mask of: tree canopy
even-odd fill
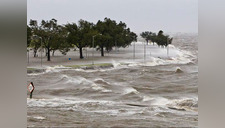
[[[101,56],[104,56],[104,47],[107,51],[111,51],[112,49],[112,47],[125,47],[131,44],[132,41],[136,41],[137,40],[137,36],[133,31],[132,33],[128,27],[127,29],[127,25],[121,21],[119,22],[121,23],[116,23],[116,21],[109,18],[105,18],[104,21],[98,21],[95,27],[95,30],[103,35],[96,37],[97,46],[100,48],[101,52]]]
[[[27,25],[27,46],[33,48],[36,57],[37,50],[43,47],[46,52],[47,60],[50,61],[50,52],[52,52],[52,56],[54,56],[54,52],[58,50],[65,55],[71,48],[78,47],[80,55],[80,59],[84,59],[83,52],[83,48],[88,47],[93,47],[99,49],[101,52],[101,56],[104,56],[104,52],[105,50],[109,52],[111,51],[113,47],[117,48],[122,47],[124,48],[130,45],[133,41],[137,41],[137,35],[133,32],[130,29],[123,21],[117,22],[116,21],[106,17],[103,21],[99,20],[96,24],[80,19],[77,23],[68,23],[64,25],[58,25],[56,19],[46,20],[42,20],[40,24],[35,20],[31,19],[29,25]],[[159,46],[167,46],[172,43],[172,39],[168,35],[164,35],[163,31],[161,29],[157,34],[150,31],[141,32],[140,36],[144,38],[148,44],[149,40],[154,44],[155,42]]]
[[[172,43],[173,38],[171,38],[167,35],[164,35],[164,33],[161,29],[158,33],[158,34],[148,31],[142,32],[140,35],[141,37],[145,39],[148,44],[148,41],[150,41],[154,44],[155,43],[157,43],[158,46],[166,46],[166,47],[170,44]]]
[[[30,24],[32,31],[32,36],[34,36],[37,38],[33,38],[33,42],[38,42],[42,44],[38,45],[37,44],[37,43],[34,45],[32,45],[34,49],[35,46],[35,49],[40,48],[40,46],[43,46],[46,50],[47,56],[47,60],[50,61],[50,52],[53,51],[53,56],[55,50],[59,50],[63,53],[65,54],[68,50],[69,44],[65,41],[67,32],[65,31],[64,27],[57,24],[57,20],[56,19],[52,19],[48,21],[42,20],[40,25],[38,25],[37,21],[33,20],[30,20]]]
[[[68,31],[68,35],[67,40],[71,45],[75,45],[78,49],[79,47],[80,55],[80,59],[84,58],[83,55],[82,51],[83,47],[90,46],[92,40],[92,36],[94,32],[93,27],[93,23],[91,23],[87,21],[83,20],[79,20],[78,25],[75,23],[71,23],[73,24],[68,23],[66,26],[66,30]]]

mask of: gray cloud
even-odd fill
[[[198,0],[27,0],[27,23],[31,19],[36,19],[39,21],[43,20],[48,20],[52,18],[56,18],[60,24],[64,24],[68,22],[76,22],[80,19],[87,20],[96,23],[99,19],[102,20],[106,17],[108,17],[117,21],[122,21],[127,23],[128,27],[130,27],[132,31],[139,32],[148,30],[153,31],[158,31],[160,28],[166,32],[198,32]]]

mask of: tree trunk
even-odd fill
[[[104,48],[105,47],[101,46],[101,56],[104,57]]]
[[[36,52],[37,54],[37,50],[34,50],[34,57],[38,56],[37,55]]]
[[[52,55],[53,56],[54,56],[55,50],[53,50]]]
[[[82,52],[82,47],[79,48],[80,54],[80,59],[83,59],[84,58]]]
[[[50,61],[50,48],[47,48],[47,57],[48,55],[47,60],[48,61]]]

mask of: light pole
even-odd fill
[[[146,44],[144,42],[144,62],[145,64],[146,56]]]
[[[117,42],[115,40],[115,50],[117,53]]]
[[[94,37],[98,35],[102,35],[103,34],[98,34],[93,36],[92,37],[92,48],[93,46],[92,53],[92,65],[94,65]]]
[[[132,43],[134,43],[133,46],[133,58],[135,61],[135,42]]]
[[[29,63],[29,51],[30,49],[28,47],[27,51],[28,61],[28,65]]]
[[[167,57],[169,57],[169,38],[167,38]]]
[[[41,39],[41,68],[42,66],[42,56],[43,48],[42,41],[42,37],[38,37]]]

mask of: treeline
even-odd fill
[[[34,52],[34,57],[36,57],[36,53],[41,47],[45,49],[48,62],[50,59],[50,52],[52,52],[52,56],[54,56],[54,51],[59,50],[62,54],[66,54],[70,49],[75,47],[79,48],[80,54],[80,59],[84,58],[83,55],[83,48],[86,47],[95,48],[101,51],[101,56],[104,56],[104,50],[111,51],[113,47],[125,47],[131,44],[132,42],[137,40],[137,35],[129,29],[125,23],[121,21],[118,24],[116,21],[109,18],[106,18],[102,21],[99,20],[96,24],[83,20],[78,20],[78,24],[74,23],[68,23],[65,25],[58,25],[56,19],[52,19],[48,21],[42,20],[39,25],[36,20],[30,20],[30,22],[27,26],[27,47],[31,47]]]
[[[143,39],[144,37],[145,41],[146,39],[147,45],[149,41],[153,43],[154,46],[155,42],[158,46],[166,47],[170,44],[172,43],[173,38],[171,38],[167,35],[164,35],[164,33],[161,29],[158,33],[158,34],[148,31],[143,32],[140,34]]]
[[[40,24],[35,20],[31,19],[29,25],[27,25],[27,47],[33,48],[34,54],[36,58],[38,50],[45,49],[46,54],[47,58],[47,61],[50,61],[50,54],[52,51],[52,56],[54,56],[55,51],[58,50],[63,54],[66,55],[68,51],[72,48],[78,48],[80,55],[80,59],[84,59],[83,52],[83,48],[87,47],[91,48],[95,48],[101,51],[101,56],[104,56],[104,50],[110,52],[113,47],[122,47],[124,48],[130,45],[133,41],[137,41],[137,35],[129,29],[125,23],[121,21],[118,24],[116,21],[109,18],[106,18],[102,21],[99,20],[96,24],[83,20],[79,20],[78,23],[68,23],[64,25],[58,25],[56,19],[46,20],[42,20]],[[149,40],[154,44],[155,43],[159,46],[168,46],[168,44],[171,44],[173,38],[168,38],[170,36],[164,35],[163,31],[159,30],[158,34],[148,31],[140,33],[141,37],[145,39],[148,45]]]

